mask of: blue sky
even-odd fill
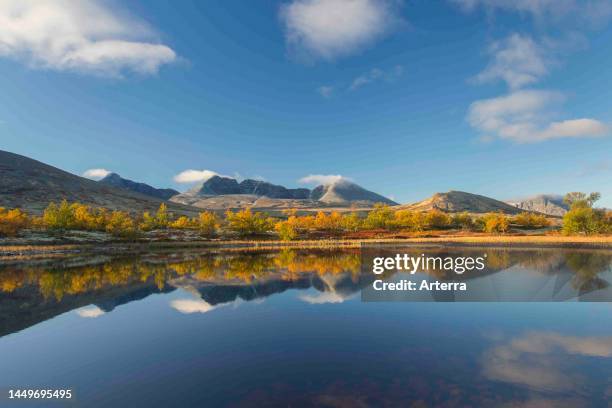
[[[507,199],[536,193],[564,193],[568,191],[602,191],[601,205],[612,207],[612,3],[603,0],[287,0],[254,2],[60,1],[46,3],[11,0],[0,4],[0,149],[16,152],[81,175],[89,169],[108,169],[128,178],[184,191],[190,184],[178,183],[177,180],[192,180],[210,173],[261,178],[291,187],[308,175],[343,175],[361,185],[405,203],[420,200],[438,191],[456,189]]]

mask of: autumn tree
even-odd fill
[[[601,194],[598,192],[593,192],[588,195],[582,192],[570,192],[565,195],[563,201],[566,204],[571,207],[579,206],[582,207],[593,207],[594,203],[601,198]]]
[[[612,231],[612,221],[608,212],[602,209],[597,209],[593,208],[594,203],[600,198],[600,194],[595,192],[588,195],[580,192],[573,192],[567,194],[564,198],[564,202],[570,206],[570,210],[563,216],[563,223],[562,232],[567,235],[574,234],[582,234],[589,235],[599,233],[607,233]]]
[[[441,229],[448,228],[451,224],[451,217],[445,213],[437,209],[432,209],[426,213],[425,217],[425,221],[429,229]]]
[[[218,218],[216,214],[212,212],[201,212],[198,217],[197,222],[197,227],[201,235],[208,237],[212,237],[216,234],[219,227],[219,222]]]
[[[341,231],[342,227],[342,218],[339,213],[335,211],[328,214],[322,211],[319,211],[315,218],[314,226],[317,230],[331,232],[337,232]]]
[[[344,214],[342,218],[341,223],[342,228],[346,231],[353,232],[358,231],[362,227],[363,223],[362,218],[356,212],[352,212],[349,214]]]
[[[197,220],[189,218],[190,217],[184,216],[180,216],[180,217],[173,221],[169,222],[169,227],[175,229],[193,229],[197,227]]]
[[[0,236],[14,236],[20,231],[25,228],[29,225],[29,218],[26,213],[18,209],[14,209],[8,210],[0,206]]]
[[[259,212],[253,213],[250,208],[247,208],[236,212],[229,210],[226,213],[226,217],[227,227],[229,230],[244,236],[249,235],[264,234],[274,227],[272,219],[264,214]]]
[[[298,235],[298,230],[297,226],[298,224],[296,215],[291,215],[287,220],[283,220],[276,223],[274,227],[275,230],[278,234],[280,239],[284,241],[289,241],[297,239]]]
[[[417,211],[406,210],[399,210],[394,213],[394,219],[391,223],[397,228],[403,229],[416,232],[422,231],[426,228],[427,224],[426,217],[424,213]]]
[[[508,217],[504,214],[500,212],[499,213],[491,212],[482,217],[483,224],[483,228],[485,232],[490,232],[504,233],[508,231],[509,227],[509,222]]]
[[[394,212],[388,205],[384,204],[376,203],[374,207],[368,214],[363,224],[368,228],[376,229],[377,228],[387,228],[391,227],[394,219]]]
[[[137,231],[136,226],[134,222],[128,213],[121,211],[113,211],[110,215],[108,222],[106,226],[106,231],[114,236],[125,238],[135,238],[137,235]]]
[[[44,211],[43,216],[43,222],[45,227],[51,230],[66,230],[74,228],[76,225],[76,221],[72,207],[65,199],[58,205],[53,202],[52,201]]]
[[[522,212],[514,217],[513,222],[518,225],[525,228],[542,228],[550,225],[550,221],[542,214],[536,214],[528,212]]]
[[[170,216],[168,212],[167,207],[165,203],[161,203],[156,213],[155,217],[156,227],[160,229],[166,228],[169,226],[170,220]]]

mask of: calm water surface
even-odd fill
[[[474,283],[492,282],[492,292],[514,285],[533,289],[535,300],[544,291],[558,302],[535,303],[361,302],[361,290],[372,284],[373,276],[361,272],[359,250],[200,253],[196,252],[150,253],[130,256],[83,258],[0,265],[0,391],[0,406],[159,407],[290,406],[355,407],[500,406],[553,407],[612,406],[612,304],[602,301],[612,298],[612,251],[547,249],[535,250],[472,248],[468,251],[487,254],[487,269],[478,275],[461,277]],[[76,397],[68,403],[9,402],[5,396],[7,388],[71,388]],[[412,248],[419,253],[466,253],[467,249]],[[436,278],[446,279],[445,273],[431,272]]]

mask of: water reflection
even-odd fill
[[[289,290],[314,288],[317,292],[301,294],[300,299],[309,304],[341,303],[354,297],[375,278],[371,273],[362,273],[360,251],[356,249],[335,250],[231,251],[213,253],[191,251],[141,254],[137,256],[80,258],[0,266],[0,336],[22,329],[69,310],[77,309],[80,316],[89,318],[98,317],[120,305],[144,298],[154,293],[168,293],[180,288],[193,294],[193,299],[175,300],[170,306],[181,313],[206,313],[237,301],[252,301]],[[486,254],[487,260],[485,270],[458,276],[444,270],[428,270],[432,278],[444,280],[461,279],[478,281],[482,276],[503,281],[503,286],[508,287],[520,276],[539,294],[548,285],[554,297],[564,300],[578,296],[588,300],[610,300],[609,285],[612,251],[604,250],[462,248],[427,247],[410,247],[402,250],[416,256],[425,253],[431,256],[469,256]],[[501,291],[500,287],[486,290]]]
[[[552,332],[528,332],[501,342],[484,352],[481,361],[484,378],[521,387],[540,393],[573,395],[567,399],[546,399],[540,398],[524,402],[526,406],[554,407],[559,406],[575,407],[593,405],[586,402],[595,396],[591,388],[597,388],[598,381],[584,375],[603,362],[599,360],[612,358],[612,337],[581,337]],[[605,392],[612,392],[610,386]],[[603,378],[603,385],[608,381]]]
[[[607,406],[611,397],[612,345],[609,304],[465,304],[363,303],[356,299],[375,277],[361,271],[361,254],[357,249],[308,251],[172,252],[93,258],[75,257],[58,261],[0,266],[0,360],[0,383],[27,386],[39,384],[75,387],[81,406],[93,407],[120,406],[142,407],[163,406],[181,406],[315,406],[327,407],[430,406],[542,407]],[[596,298],[610,289],[612,251],[592,250],[461,248],[406,248],[414,254],[465,256],[488,254],[486,270],[460,276],[471,283],[488,280],[510,286],[515,281],[528,282],[538,293],[545,287],[557,293],[559,299],[580,296]],[[446,271],[430,271],[435,279],[454,279]]]

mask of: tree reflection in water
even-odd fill
[[[347,274],[354,283],[359,281],[361,261],[359,251],[354,249],[337,250],[299,250],[288,249],[280,251],[251,251],[206,253],[158,254],[100,259],[96,261],[75,259],[42,265],[6,265],[0,268],[0,293],[11,293],[21,288],[35,287],[44,298],[61,301],[64,296],[99,291],[112,287],[125,286],[137,283],[153,282],[160,291],[172,280],[185,276],[200,282],[246,284],[272,279],[293,281],[303,278],[303,274],[330,275]],[[612,252],[592,250],[559,250],[549,249],[529,250],[457,248],[412,248],[402,251],[416,257],[425,252],[430,256],[466,256],[487,253],[486,273],[493,273],[517,266],[542,274],[572,273],[572,286],[582,292],[605,287],[608,283],[599,277],[601,273],[609,270],[612,263]],[[434,269],[426,272],[439,279],[452,278],[447,271]]]

